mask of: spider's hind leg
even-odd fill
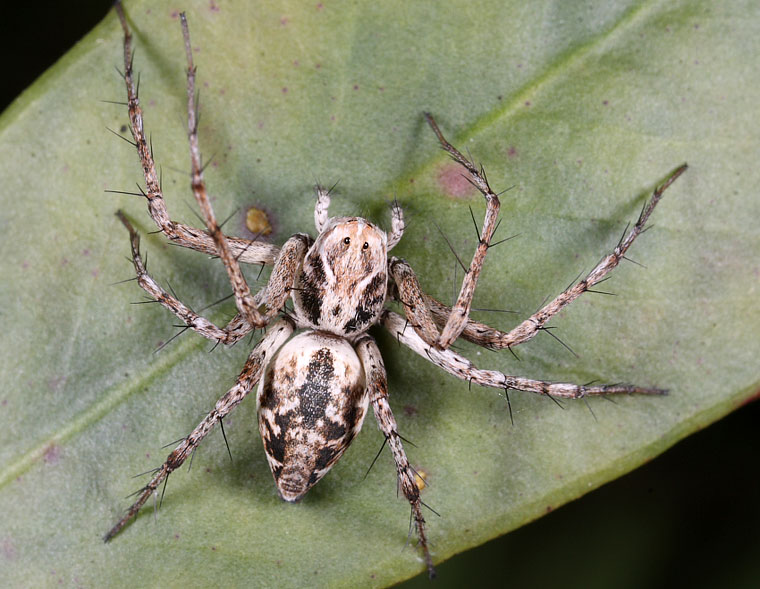
[[[430,578],[435,578],[435,571],[429,549],[425,527],[425,520],[422,514],[422,504],[419,488],[415,480],[415,473],[410,465],[403,447],[397,425],[388,401],[387,379],[382,357],[376,343],[370,336],[366,335],[357,342],[355,347],[364,369],[368,394],[379,426],[385,436],[394,458],[400,488],[411,505],[412,514]]]
[[[110,541],[139,511],[141,507],[174,470],[178,469],[193,452],[213,427],[232,411],[254,388],[261,378],[266,362],[287,339],[294,330],[293,322],[286,318],[272,325],[259,343],[255,346],[235,384],[225,395],[218,400],[214,408],[188,436],[184,438],[155,472],[154,476],[147,485],[138,491],[138,498],[122,517],[103,538],[105,542]]]

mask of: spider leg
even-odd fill
[[[387,379],[383,361],[379,350],[373,338],[366,335],[357,340],[355,347],[365,372],[368,394],[379,426],[385,437],[393,455],[397,470],[399,486],[410,504],[420,544],[422,549],[430,578],[435,578],[435,571],[428,546],[419,488],[415,481],[415,472],[410,466],[402,444],[397,425],[388,401]]]
[[[223,233],[217,221],[208,197],[204,180],[197,135],[198,121],[196,109],[195,78],[196,69],[193,62],[192,50],[186,16],[182,12],[180,15],[187,62],[187,88],[188,114],[187,118],[191,165],[191,185],[196,200],[201,210],[208,232],[213,239],[218,254],[224,265],[234,292],[236,305],[240,313],[250,325],[260,328],[267,324],[267,320],[259,311],[246,281],[241,271],[238,260],[234,257]]]
[[[213,429],[214,425],[230,413],[253,389],[260,379],[266,362],[289,337],[294,329],[293,323],[286,317],[271,326],[260,342],[255,346],[235,384],[225,395],[218,400],[214,408],[187,437],[183,439],[158,469],[149,483],[138,492],[138,498],[122,517],[103,538],[105,542],[110,541],[138,512],[142,506],[164,480],[190,457],[205,436]]]
[[[294,235],[283,244],[267,284],[254,298],[256,305],[266,307],[261,316],[268,323],[284,306],[294,286],[297,276],[312,240],[308,235],[299,233]]]
[[[117,211],[117,215],[129,232],[132,254],[132,259],[135,269],[138,285],[156,301],[173,313],[189,327],[204,337],[228,345],[234,343],[251,331],[252,327],[246,322],[231,322],[226,328],[220,328],[195,312],[165,290],[148,274],[139,251],[139,235],[121,211]]]
[[[628,394],[666,394],[667,390],[624,384],[593,386],[537,380],[505,374],[497,371],[480,369],[467,359],[451,350],[440,350],[428,344],[412,329],[407,329],[406,319],[386,309],[383,314],[381,322],[397,339],[415,352],[454,376],[463,380],[483,386],[505,390],[512,389],[531,392],[549,396],[553,398],[582,398],[589,395]]]
[[[212,255],[219,255],[219,250],[213,237],[202,230],[171,220],[164,201],[159,177],[150,147],[145,135],[143,117],[133,73],[133,63],[132,38],[121,3],[117,2],[115,7],[124,32],[124,78],[126,85],[128,100],[128,108],[131,131],[141,162],[146,183],[146,191],[140,189],[147,200],[150,214],[157,226],[174,244],[186,247]],[[232,256],[245,263],[272,264],[280,249],[270,244],[238,238],[227,237],[226,242]]]
[[[403,305],[405,314],[410,324],[421,338],[429,345],[437,347],[440,335],[428,302],[429,297],[423,292],[414,271],[406,261],[391,256],[388,265],[390,274],[396,287],[396,292],[392,292],[395,298]]]
[[[469,181],[482,193],[486,200],[486,213],[478,245],[472,260],[463,280],[462,286],[457,299],[443,327],[442,332],[438,339],[438,348],[447,349],[461,334],[467,322],[472,301],[477,283],[495,228],[500,206],[498,197],[489,186],[484,170],[476,168],[474,164],[465,157],[445,139],[433,117],[430,113],[425,113],[426,119],[438,139],[441,146],[451,157],[465,168],[469,174]]]
[[[235,343],[253,329],[240,313],[224,328],[220,328],[195,312],[165,290],[148,274],[139,251],[139,235],[121,211],[116,214],[129,232],[133,261],[139,286],[163,306],[173,313],[189,327],[204,337],[228,345]],[[303,258],[310,242],[310,237],[297,233],[284,244],[277,259],[266,287],[259,292],[254,299],[257,306],[264,305],[266,308],[262,315],[268,322],[284,305],[294,283],[300,262]]]
[[[534,337],[544,326],[548,320],[581,295],[603,280],[619,263],[636,238],[644,231],[649,217],[665,191],[678,177],[686,171],[688,165],[684,164],[673,172],[655,189],[651,198],[644,206],[636,223],[622,238],[611,254],[605,255],[586,277],[572,285],[551,301],[508,333],[502,332],[480,323],[468,319],[461,336],[465,339],[491,349],[503,349],[518,345]],[[441,327],[445,325],[451,312],[450,308],[425,294],[425,300],[432,313],[435,323]]]

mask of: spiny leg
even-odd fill
[[[400,487],[410,504],[428,571],[431,578],[435,578],[435,571],[428,546],[419,488],[415,480],[415,474],[409,463],[402,445],[396,422],[388,401],[387,379],[383,361],[379,350],[374,340],[369,336],[363,336],[355,345],[356,350],[364,369],[368,393],[379,427],[384,434],[393,455],[397,470]]]
[[[462,337],[474,343],[492,349],[503,349],[518,345],[534,337],[544,326],[548,320],[581,295],[600,282],[625,258],[625,254],[634,241],[644,230],[649,217],[665,191],[678,177],[686,171],[688,165],[684,164],[673,172],[655,189],[651,198],[644,206],[637,221],[631,230],[624,235],[611,254],[606,255],[586,277],[569,287],[554,299],[513,329],[507,333],[494,329],[484,324],[469,320],[462,333]],[[451,312],[450,308],[425,294],[425,300],[436,324],[441,327],[445,324]]]
[[[479,169],[445,139],[434,119],[430,113],[425,113],[426,119],[438,139],[441,146],[451,157],[465,168],[469,174],[469,181],[482,193],[486,200],[486,213],[477,248],[469,267],[464,277],[461,289],[457,299],[447,319],[437,343],[437,348],[446,349],[459,337],[467,322],[472,301],[480,272],[482,268],[495,229],[500,206],[498,197],[489,186],[483,167]]]
[[[149,483],[139,491],[138,498],[122,517],[103,538],[105,542],[111,540],[138,512],[142,506],[164,480],[175,470],[180,467],[217,423],[231,412],[254,388],[260,379],[266,362],[287,339],[293,333],[294,327],[291,321],[285,318],[272,325],[259,343],[255,346],[235,384],[223,397],[218,400],[214,408],[200,423],[174,450],[157,470]]]
[[[496,371],[477,368],[472,362],[451,350],[440,350],[427,344],[413,329],[408,328],[406,320],[396,313],[386,310],[381,319],[382,323],[400,343],[405,344],[415,352],[454,376],[463,380],[483,386],[505,390],[512,389],[536,393],[553,397],[577,399],[592,395],[627,394],[652,394],[657,395],[666,394],[667,390],[624,384],[593,386],[544,381],[509,375]]]
[[[403,305],[406,318],[417,333],[425,342],[432,346],[437,346],[439,334],[434,315],[431,312],[428,301],[429,297],[422,291],[417,278],[412,268],[406,261],[391,256],[388,264],[390,277],[392,277],[396,292],[393,292],[394,297]]]
[[[117,216],[129,231],[133,262],[137,280],[139,286],[164,307],[173,313],[189,327],[204,337],[228,345],[234,343],[251,331],[252,327],[246,322],[231,322],[226,328],[220,328],[195,312],[165,290],[148,274],[139,251],[139,235],[121,211],[117,211]]]
[[[283,246],[274,262],[274,266],[267,284],[255,295],[254,300],[258,306],[264,306],[263,317],[267,322],[284,308],[286,302],[293,288],[305,254],[312,242],[310,237],[305,234],[294,234]],[[252,329],[244,317],[239,313],[225,326],[224,331],[230,333],[231,341],[225,341],[221,343],[233,343]]]
[[[180,13],[187,63],[188,136],[191,159],[191,185],[196,200],[201,210],[208,232],[213,239],[219,256],[224,264],[234,292],[236,305],[243,318],[251,325],[258,328],[266,326],[267,321],[259,311],[245,279],[240,269],[238,260],[234,257],[223,233],[216,220],[206,189],[201,164],[197,133],[198,129],[198,122],[196,110],[195,79],[196,69],[194,65],[188,25],[185,13]]]
[[[277,314],[284,306],[295,284],[297,276],[312,240],[308,235],[299,233],[294,235],[285,242],[276,260],[267,285],[254,298],[256,305],[266,307],[261,316],[267,322]]]
[[[139,251],[139,235],[121,211],[117,211],[117,215],[129,232],[133,261],[139,286],[153,298],[183,321],[187,326],[206,338],[228,345],[235,343],[254,328],[239,314],[224,328],[220,328],[196,313],[162,288],[147,272]],[[284,244],[277,259],[267,284],[255,297],[257,306],[263,305],[267,308],[262,316],[268,321],[284,306],[296,278],[297,271],[311,240],[305,234],[296,234]]]
[[[143,117],[133,73],[133,63],[132,38],[121,3],[117,2],[115,7],[124,32],[124,76],[127,92],[130,126],[134,141],[142,166],[146,183],[146,190],[139,190],[147,200],[150,214],[157,226],[173,243],[212,255],[218,255],[217,245],[212,237],[204,231],[170,219],[163,197],[160,182],[152,152],[145,135]],[[244,263],[261,264],[272,264],[280,249],[270,244],[238,238],[226,237],[227,245],[233,257]]]

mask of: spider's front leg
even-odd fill
[[[385,437],[393,455],[397,470],[399,486],[410,504],[420,543],[430,578],[435,578],[435,571],[428,546],[419,488],[415,481],[415,472],[410,466],[399,435],[397,425],[388,401],[387,377],[380,352],[372,337],[365,335],[356,343],[355,348],[364,369],[368,394],[379,426]]]
[[[133,262],[139,286],[160,304],[173,313],[191,329],[208,339],[227,345],[233,344],[250,332],[253,328],[240,313],[232,319],[226,327],[220,328],[188,307],[178,299],[166,291],[148,274],[139,251],[139,236],[122,212],[118,211],[117,216],[129,231]],[[298,270],[310,243],[310,238],[304,234],[296,234],[285,243],[279,253],[267,285],[255,297],[256,305],[265,307],[261,315],[267,323],[282,309],[294,284]]]
[[[131,132],[142,166],[146,185],[145,190],[139,188],[141,194],[146,198],[150,215],[163,234],[175,244],[212,255],[218,255],[217,245],[211,235],[199,229],[174,221],[170,217],[163,198],[161,184],[152,152],[152,146],[148,141],[145,134],[143,117],[133,70],[132,36],[121,4],[118,0],[114,5],[124,32],[124,68],[123,77],[126,85],[128,112]],[[225,237],[233,256],[241,262],[255,264],[272,264],[280,251],[275,245],[238,238]],[[119,193],[124,191],[108,191]]]
[[[478,168],[445,139],[433,117],[430,113],[425,113],[426,119],[438,139],[441,146],[451,157],[465,168],[469,174],[469,181],[482,193],[486,200],[486,213],[477,248],[469,267],[464,277],[460,292],[436,343],[436,347],[440,349],[447,349],[459,337],[466,325],[479,276],[497,224],[497,219],[500,207],[500,201],[489,185],[483,168]],[[427,315],[430,311],[426,309]]]
[[[468,319],[461,334],[463,338],[476,344],[492,349],[503,349],[513,347],[531,339],[541,330],[550,319],[581,295],[606,278],[609,273],[619,264],[636,238],[646,230],[646,224],[651,214],[668,187],[687,170],[687,164],[683,164],[670,174],[654,190],[652,196],[644,205],[637,221],[630,230],[625,232],[612,252],[604,256],[599,262],[585,277],[571,285],[555,298],[507,333],[497,330],[486,325]],[[418,292],[417,296],[425,301],[424,310],[430,309],[435,324],[442,326],[446,324],[451,313],[451,309],[428,295],[423,295],[413,275],[409,290]],[[431,343],[428,339],[423,337],[427,343]]]
[[[138,491],[138,498],[122,517],[103,538],[106,543],[110,540],[137,514],[141,507],[174,470],[178,469],[197,447],[205,436],[249,394],[260,380],[266,362],[283,344],[294,331],[294,325],[290,319],[284,318],[271,326],[260,342],[255,346],[235,384],[223,397],[218,400],[214,408],[200,423],[174,450],[163,464],[155,470],[155,474],[148,484]]]
[[[213,240],[219,257],[224,265],[234,292],[236,305],[243,318],[253,327],[262,328],[269,320],[260,312],[248,285],[241,271],[238,259],[232,255],[231,249],[215,217],[206,189],[201,164],[197,133],[198,118],[196,111],[195,76],[196,69],[194,65],[188,25],[185,13],[180,13],[187,63],[188,136],[191,160],[191,184],[194,195],[202,213],[207,229]]]

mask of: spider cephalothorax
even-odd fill
[[[120,4],[115,5],[124,30],[124,59],[130,126],[144,171],[149,212],[160,230],[175,244],[219,256],[229,276],[239,314],[222,329],[191,310],[148,275],[139,252],[139,237],[121,211],[117,214],[130,233],[133,260],[139,286],[201,336],[220,343],[233,344],[259,327],[267,330],[251,352],[234,386],[218,400],[213,410],[182,440],[139,492],[137,500],[105,536],[107,542],[125,526],[162,482],[190,456],[204,437],[258,385],[259,427],[279,495],[286,501],[298,501],[332,467],[357,434],[370,405],[395,461],[399,487],[409,504],[429,573],[434,574],[415,471],[409,464],[389,402],[386,374],[379,349],[367,330],[376,323],[390,330],[398,341],[453,376],[469,382],[506,391],[513,389],[567,399],[616,393],[662,394],[660,389],[621,384],[592,386],[536,380],[478,368],[449,347],[459,337],[491,349],[511,348],[534,337],[552,316],[600,281],[616,267],[646,223],[666,188],[687,168],[681,165],[656,189],[634,225],[594,269],[509,332],[502,332],[468,318],[477,281],[496,226],[500,203],[482,171],[446,141],[431,115],[425,115],[442,148],[464,168],[467,177],[486,199],[486,211],[477,246],[456,301],[450,308],[423,292],[410,265],[398,258],[387,259],[387,252],[399,242],[404,230],[403,213],[395,203],[391,210],[391,229],[387,234],[368,221],[358,217],[328,218],[329,192],[318,186],[315,219],[318,238],[296,233],[279,248],[266,243],[224,236],[215,218],[205,189],[198,147],[194,68],[186,18],[181,15],[188,67],[188,130],[194,195],[204,217],[205,232],[171,220],[163,200],[158,174],[146,137],[132,69],[131,36]],[[240,263],[273,264],[268,284],[253,295],[240,270]],[[402,304],[405,317],[384,307],[388,297]],[[289,298],[295,303],[292,314],[284,309]],[[306,330],[292,338],[296,329]]]
[[[339,217],[328,220],[306,255],[292,295],[297,321],[308,327],[346,336],[360,334],[376,323],[385,303],[387,287],[387,238],[385,232],[363,218],[355,217]]]

